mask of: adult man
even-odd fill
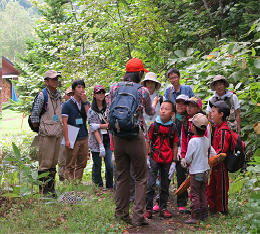
[[[213,104],[218,101],[223,100],[227,103],[230,108],[230,114],[227,118],[227,124],[231,130],[238,133],[240,136],[241,132],[240,109],[240,105],[237,96],[225,88],[229,87],[229,83],[225,78],[224,76],[220,75],[216,75],[212,82],[210,86],[211,86],[212,91],[216,91],[215,93],[209,100],[207,108],[208,113],[208,119],[211,120],[212,109],[209,104],[210,101]]]
[[[189,98],[193,96],[194,96],[194,94],[190,86],[186,85],[180,85],[180,74],[179,70],[175,68],[172,68],[167,71],[167,76],[169,80],[172,85],[171,87],[166,88],[164,95],[164,98],[165,96],[166,100],[170,100],[175,104],[176,99],[179,95],[183,94],[189,97]]]
[[[117,180],[117,185],[115,197],[116,204],[115,217],[119,217],[126,222],[130,222],[129,212],[130,184],[130,165],[132,164],[134,170],[135,184],[135,198],[133,206],[133,215],[132,224],[138,226],[148,224],[144,217],[145,213],[145,197],[147,185],[147,179],[148,175],[145,142],[143,132],[138,126],[139,133],[130,140],[124,139],[114,135],[113,138],[115,161],[118,175]],[[144,67],[142,61],[136,57],[128,61],[126,67],[126,72],[123,79],[128,86],[134,86],[134,83],[140,83],[144,72],[148,72]],[[138,124],[142,128],[144,120],[142,116],[143,108],[148,115],[155,115],[155,108],[158,102],[158,98],[155,97],[152,104],[151,103],[150,97],[148,89],[144,87],[139,87],[137,91],[139,98]],[[108,102],[108,107],[110,107],[112,101],[115,97],[119,87],[119,83],[114,83],[110,88],[110,92]]]
[[[43,90],[38,96],[35,101],[34,107],[30,117],[33,125],[35,127],[39,126],[39,169],[38,174],[40,175],[44,173],[49,172],[49,176],[43,177],[39,179],[42,183],[39,187],[41,192],[45,196],[49,194],[55,195],[55,185],[56,165],[57,165],[61,139],[62,133],[61,106],[61,99],[60,94],[57,90],[58,84],[58,79],[62,76],[53,70],[49,70],[45,73],[44,78],[46,86],[46,90]],[[48,103],[47,101],[44,107],[44,96],[43,92],[47,92],[48,98]],[[44,114],[39,118],[43,108],[45,108]],[[45,182],[48,180],[48,183]]]
[[[70,99],[63,104],[62,109],[62,114],[63,130],[65,141],[65,146],[67,149],[67,154],[65,172],[65,177],[66,179],[74,182],[82,179],[84,168],[86,167],[88,156],[88,131],[86,125],[87,113],[89,109],[90,104],[85,94],[85,84],[83,80],[75,80],[72,84],[72,90],[74,94]],[[69,139],[68,124],[73,126],[79,128],[79,131],[73,149],[71,149],[71,145]]]
[[[66,158],[66,147],[62,145],[61,144],[58,160],[58,174],[60,182],[65,180],[65,174]],[[69,100],[71,96],[73,96],[72,88],[68,88],[65,92],[65,95],[62,97],[66,100],[65,101]]]

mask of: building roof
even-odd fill
[[[3,56],[2,57],[2,69],[1,67],[2,74],[4,79],[6,75],[15,75],[17,77],[18,74],[19,76],[20,72],[14,67],[14,63],[10,61],[10,60]]]

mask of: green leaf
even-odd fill
[[[231,54],[232,51],[235,45],[234,43],[231,43],[228,47],[227,49],[229,54]]]
[[[38,176],[37,179],[44,178],[42,177],[46,177],[51,173],[47,172],[45,173],[44,173]]]
[[[4,158],[4,161],[16,161],[16,158],[12,157],[8,157],[10,158]]]
[[[254,48],[252,46],[252,56],[255,56],[256,54],[256,52]]]
[[[180,50],[176,50],[174,53],[176,56],[180,58],[180,57],[184,57],[184,52]]]
[[[80,47],[76,47],[76,51],[79,52],[80,52]]]
[[[13,152],[14,150],[14,155],[18,162],[19,161],[20,163],[21,159],[21,156],[20,151],[17,147],[14,142],[12,142]]]
[[[54,37],[50,37],[49,40],[50,41],[54,41]]]

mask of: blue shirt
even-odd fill
[[[68,101],[64,102],[62,106],[62,115],[67,116],[68,116],[68,124],[79,128],[79,130],[76,141],[77,140],[83,139],[88,137],[88,132],[87,128],[86,123],[87,116],[85,111],[85,107],[82,102],[81,105],[81,116],[78,112],[71,104],[68,99]],[[76,119],[82,119],[82,124],[76,124]]]
[[[171,100],[175,105],[175,101],[178,96],[182,94],[184,94],[188,96],[189,98],[194,96],[194,94],[190,86],[186,85],[180,85],[180,89],[179,92],[176,92],[173,86],[170,87],[172,87],[171,94]],[[167,99],[165,100],[169,100],[170,88],[169,86],[165,91],[164,96]]]

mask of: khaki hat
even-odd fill
[[[206,116],[207,115],[205,115],[201,113],[197,113],[199,114],[195,114],[191,120],[194,125],[199,128],[203,130],[206,130],[208,124],[208,120]]]
[[[159,90],[161,86],[161,84],[157,79],[157,75],[153,72],[148,72],[147,74],[146,72],[145,78],[141,83],[141,85],[145,86],[145,81],[152,81],[156,82],[156,90]]]
[[[44,79],[50,78],[51,79],[58,77],[62,77],[60,76],[62,75],[57,72],[53,70],[48,70],[44,75]]]
[[[216,75],[213,80],[211,84],[210,84],[212,91],[215,91],[215,87],[213,86],[215,86],[215,82],[222,80],[225,82],[225,86],[228,87],[229,87],[229,83],[225,78],[224,76],[220,75]]]
[[[70,94],[68,93],[73,93],[72,88],[68,88],[65,92],[66,95]]]

